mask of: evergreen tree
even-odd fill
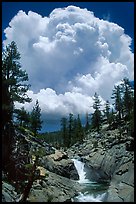
[[[134,101],[134,97],[132,89],[130,85],[129,79],[128,78],[124,78],[123,81],[122,86],[123,96],[123,100],[122,98],[123,102],[123,112],[127,121],[128,119],[129,121],[131,113],[133,110]]]
[[[32,100],[27,96],[26,92],[30,86],[24,82],[28,81],[28,76],[26,72],[26,71],[21,69],[21,65],[19,61],[20,59],[20,53],[19,53],[15,42],[13,40],[4,50],[2,54],[2,118],[2,154],[3,158],[2,156],[2,162],[3,166],[7,165],[10,161],[11,151],[12,153],[13,138],[15,134],[14,131],[13,120],[14,106],[14,102],[24,103],[25,102],[29,102]]]
[[[78,141],[78,137],[77,124],[77,118],[74,118],[73,125],[73,133],[74,137],[72,139],[72,146],[74,144]]]
[[[30,118],[29,114],[25,109],[23,106],[21,109],[17,109],[15,110],[17,121],[18,121],[20,126],[27,127],[31,126],[30,125],[29,122],[30,124]]]
[[[22,70],[19,62],[20,58],[20,53],[19,53],[15,42],[13,41],[8,45],[5,50],[2,54],[2,87],[3,85],[2,93],[3,97],[2,110],[7,114],[4,114],[4,118],[5,120],[12,120],[14,104],[16,101],[20,103],[29,102],[32,100],[27,96],[26,92],[27,92],[30,86],[30,85],[23,82],[28,81],[28,76],[25,70]],[[5,118],[6,117],[7,115],[7,118]]]
[[[88,131],[89,129],[89,120],[88,113],[86,113],[86,118],[85,131]]]
[[[121,123],[122,113],[123,104],[122,99],[122,94],[121,96],[122,91],[120,86],[118,85],[119,86],[114,86],[113,93],[112,92],[112,97],[111,98],[115,100],[113,104],[115,107],[115,109],[117,113],[117,118],[116,118],[119,125]]]
[[[73,114],[71,113],[69,114],[69,118],[68,131],[68,147],[70,147],[73,136],[74,129],[73,128],[73,124],[74,126],[73,122],[74,122],[73,118]]]
[[[110,104],[108,100],[107,100],[105,104],[104,117],[105,115],[107,124],[109,124],[110,120]]]
[[[98,133],[99,132],[102,121],[102,115],[100,110],[101,102],[97,93],[95,91],[94,98],[94,105],[93,103],[94,113],[92,115],[92,127],[97,129]]]
[[[67,118],[63,117],[61,120],[61,127],[63,139],[63,146],[66,147],[67,147],[69,143],[68,140],[68,131],[67,122]]]
[[[113,111],[113,107],[112,109],[109,113],[109,127],[111,128],[115,128],[116,119],[114,109]]]
[[[133,106],[131,113],[130,113],[129,126],[130,134],[134,139],[134,108]]]
[[[80,117],[78,113],[77,122],[77,137],[79,142],[83,142],[84,134],[83,129],[80,118]]]
[[[42,126],[41,123],[42,125],[41,114],[41,108],[40,108],[38,100],[36,100],[36,102],[35,106],[34,106],[32,111],[31,114],[31,120],[30,118],[31,124],[31,129],[33,132],[35,136],[38,132],[39,129],[40,131]]]
[[[124,78],[123,81],[122,86],[123,98],[122,96],[123,103],[123,107],[124,119],[126,123],[126,129],[129,134],[133,137],[134,137],[134,91],[133,91],[128,78]]]

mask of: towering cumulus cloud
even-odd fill
[[[26,108],[30,109],[38,97],[42,110],[42,112],[47,114],[60,115],[68,114],[69,112],[78,113],[92,112],[91,106],[93,101],[92,97],[96,91],[101,97],[103,101],[110,99],[114,84],[119,82],[125,76],[132,80],[134,72],[134,63],[133,54],[130,48],[131,42],[131,38],[127,35],[125,33],[124,29],[117,24],[95,17],[93,12],[73,6],[69,6],[65,8],[58,8],[52,11],[49,16],[44,17],[31,11],[27,14],[21,10],[17,14],[11,21],[8,27],[4,30],[6,37],[3,45],[6,45],[13,40],[17,43],[21,57],[22,68],[26,69],[31,85],[31,90],[27,93],[34,99],[32,104],[25,104]]]

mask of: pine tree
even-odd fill
[[[115,124],[115,114],[113,109],[113,107],[109,113],[109,127],[112,128]]]
[[[35,136],[38,132],[39,129],[40,131],[42,126],[41,123],[42,125],[41,114],[41,108],[40,108],[38,100],[36,100],[36,102],[35,106],[34,106],[32,111],[31,114],[31,120],[30,118],[31,124],[31,129],[33,132]]]
[[[16,109],[15,111],[17,120],[20,126],[27,127],[31,126],[30,125],[30,116],[28,112],[26,111],[24,107],[20,108],[22,109]]]
[[[89,129],[89,120],[88,113],[86,113],[86,118],[85,131],[87,132]]]
[[[102,122],[102,115],[100,110],[101,102],[97,93],[95,91],[94,98],[94,105],[93,103],[94,113],[92,115],[92,127],[97,129],[98,133],[100,131],[100,127]]]
[[[124,78],[123,81],[122,86],[123,96],[122,101],[123,99],[123,112],[125,116],[126,120],[129,120],[131,113],[133,109],[134,101],[134,97],[132,89],[130,85],[129,79],[128,78]]]
[[[74,130],[73,129],[73,124],[74,126],[73,121],[74,123],[73,115],[71,112],[69,115],[69,119],[68,124],[69,122],[68,127],[68,147],[70,147],[72,140]]]
[[[19,63],[20,57],[21,59],[20,54],[18,51],[16,43],[13,41],[8,45],[5,50],[2,54],[2,87],[3,85],[2,93],[3,97],[2,106],[2,110],[5,111],[3,123],[6,119],[7,120],[11,121],[12,119],[14,106],[14,102],[24,103],[25,102],[30,102],[31,100],[27,95],[26,93],[28,90],[30,86],[30,85],[23,82],[28,81],[28,76],[26,72],[26,71],[21,69],[21,64]]]
[[[79,114],[78,113],[77,122],[77,137],[79,142],[83,142],[84,134],[82,125]]]
[[[134,137],[134,91],[133,91],[128,78],[124,78],[123,81],[122,86],[123,98],[122,96],[123,103],[123,107],[124,119],[126,123],[126,129],[129,134],[133,137]]]
[[[21,69],[21,65],[19,61],[20,59],[20,54],[18,51],[16,43],[13,40],[4,50],[2,54],[2,154],[2,163],[4,168],[10,161],[10,157],[12,153],[12,148],[14,141],[13,139],[15,134],[14,130],[13,121],[14,106],[14,102],[24,103],[25,102],[30,102],[31,100],[27,95],[26,93],[30,86],[30,85],[25,83],[28,81],[28,76],[26,72],[26,71]]]
[[[110,116],[110,104],[108,100],[107,100],[105,104],[104,117],[105,115],[107,124],[109,124]]]
[[[67,122],[67,118],[63,117],[61,120],[61,128],[63,139],[63,146],[66,147],[68,146],[68,129],[67,124],[68,126]]]
[[[73,135],[74,135],[72,139],[72,143],[71,141],[72,145],[76,143],[78,141],[78,137],[77,124],[77,118],[74,118],[73,125]]]
[[[117,113],[117,119],[116,117],[118,125],[120,125],[122,116],[122,110],[123,106],[122,97],[122,91],[120,86],[118,85],[116,86],[114,86],[113,93],[112,92],[112,97],[111,98],[115,100],[113,104],[115,107],[115,109]]]

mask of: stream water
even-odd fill
[[[79,195],[74,198],[73,201],[74,202],[104,202],[106,195],[106,191],[108,187],[108,185],[104,183],[100,183],[93,181],[90,180],[86,178],[86,174],[84,166],[85,164],[82,162],[76,159],[72,159],[79,175],[79,180],[77,182],[80,184],[81,188],[81,192],[79,192]]]

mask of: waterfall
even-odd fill
[[[84,170],[84,165],[86,165],[82,162],[76,159],[72,159],[74,162],[74,164],[77,170],[79,177],[79,181],[77,182],[82,183],[88,183],[89,182],[90,183],[89,179],[86,179],[86,172]]]
[[[79,185],[83,185],[83,190],[84,188],[83,192],[79,192],[79,195],[74,198],[76,199],[73,199],[73,202],[103,202],[104,198],[106,195],[106,193],[102,191],[98,190],[98,192],[96,195],[96,188],[100,188],[98,187],[101,185],[96,182],[94,182],[86,178],[86,174],[84,166],[85,164],[82,162],[76,159],[72,159],[77,170],[79,176],[79,180],[77,181],[81,184]],[[89,187],[90,189],[88,193],[88,191]],[[94,191],[94,195],[93,193]]]

